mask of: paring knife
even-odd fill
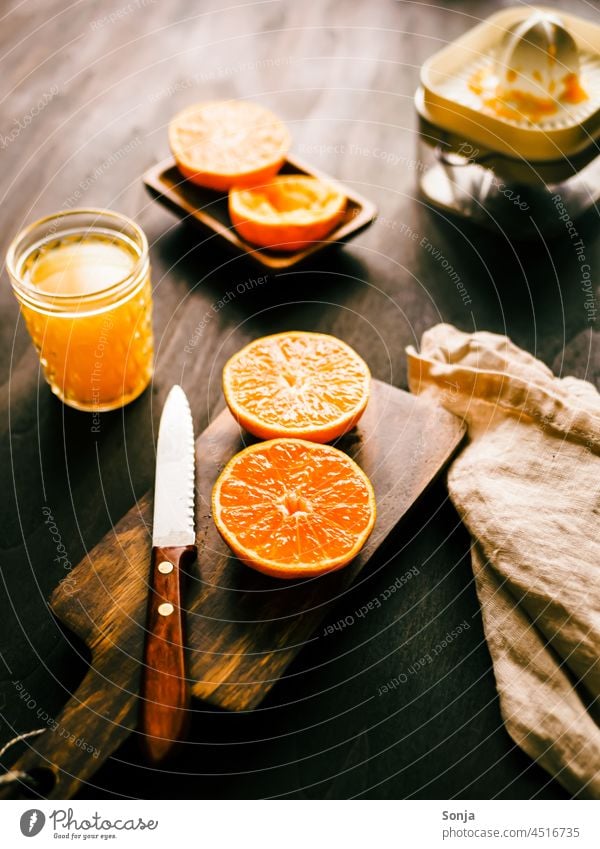
[[[195,453],[193,423],[188,401],[182,388],[175,384],[169,393],[161,416],[157,447],[150,585],[147,613],[147,626],[142,675],[140,720],[139,727],[147,757],[155,763],[164,759],[174,744],[183,735],[189,702],[189,690],[186,677],[184,624],[181,602],[181,573],[196,557],[194,521],[194,465]]]

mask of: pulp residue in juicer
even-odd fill
[[[542,233],[564,229],[565,215],[573,220],[592,208],[600,197],[600,26],[564,11],[559,16],[551,9],[532,9],[521,6],[498,11],[429,58],[422,67],[415,102],[419,117],[419,161],[423,163],[419,181],[422,194],[433,206],[519,238],[538,237]]]
[[[532,123],[539,123],[587,100],[588,96],[581,82],[581,64],[577,45],[559,17],[546,12],[537,11],[514,25],[507,32],[495,56],[472,72],[468,79],[468,87],[480,100],[483,108],[498,117],[514,121],[526,120]]]

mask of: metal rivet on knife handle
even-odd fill
[[[162,616],[167,616],[171,615],[174,611],[174,606],[170,603],[163,603],[158,606],[158,613]]]
[[[158,571],[163,574],[168,574],[172,572],[174,568],[173,564],[167,561],[164,561],[158,564]]]

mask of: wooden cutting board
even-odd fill
[[[196,441],[197,487],[196,527],[199,556],[186,581],[188,666],[193,695],[209,704],[234,711],[256,708],[317,628],[337,599],[346,591],[402,517],[453,454],[464,434],[463,422],[431,402],[374,380],[371,401],[357,428],[337,443],[363,467],[373,483],[379,512],[375,528],[364,550],[349,567],[336,573],[302,581],[282,582],[256,573],[234,559],[216,531],[210,512],[211,487],[225,464],[249,439],[225,409]],[[49,730],[28,742],[28,751],[13,768],[26,771],[51,769],[56,780],[47,797],[68,799],[136,727],[151,544],[152,493],[143,497],[54,591],[50,602],[53,613],[88,645],[93,659],[89,671]]]

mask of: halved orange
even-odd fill
[[[277,578],[296,578],[314,576],[339,569],[350,562],[360,551],[372,531],[376,516],[375,496],[369,478],[350,457],[333,447],[296,439],[278,439],[255,444],[238,453],[227,465],[216,482],[212,497],[212,512],[217,528],[236,556],[250,567]]]
[[[313,177],[300,175],[284,175],[275,177],[268,183],[249,188],[243,188],[237,185],[231,189],[229,196],[229,212],[232,223],[240,236],[251,244],[281,251],[297,251],[325,238],[342,220],[346,206],[346,196],[328,182]]]
[[[295,437],[323,443],[331,441],[354,427],[366,408],[370,387],[370,372],[365,362],[352,348],[338,338],[326,334],[296,331],[259,338],[242,349],[227,362],[223,371],[223,391],[230,410],[242,427],[259,438]]]
[[[199,185],[221,191],[228,191],[233,185],[248,186],[264,183],[276,174],[283,163],[291,142],[290,135],[284,123],[266,108],[251,102],[230,100],[226,101],[211,101],[193,105],[175,116],[169,124],[169,143],[179,169],[186,178]]]

